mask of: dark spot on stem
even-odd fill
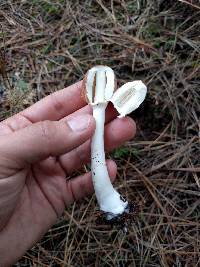
[[[126,199],[122,196],[120,194],[120,200],[123,200],[121,201],[126,202]]]

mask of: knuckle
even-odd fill
[[[51,95],[52,106],[55,112],[59,115],[61,114],[62,115],[64,111],[65,107],[62,101],[63,100],[60,100],[56,93],[55,93]]]
[[[39,123],[39,125],[40,133],[42,137],[45,141],[50,143],[51,142],[53,137],[55,136],[56,128],[54,123],[50,121],[46,120],[47,121],[43,121]]]
[[[69,199],[68,200],[66,204],[66,206],[76,201],[77,201],[75,191],[74,193],[74,188],[72,182],[72,180],[69,180],[67,183],[67,190]]]

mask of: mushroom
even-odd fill
[[[147,88],[141,80],[137,80],[139,81],[128,82],[119,88],[115,93],[110,100],[119,113],[120,115],[117,117],[121,118],[125,116],[133,111],[139,107],[140,105],[144,100],[146,96],[147,90]]]
[[[123,214],[128,214],[133,211],[133,205],[129,204],[114,188],[110,180],[105,160],[104,141],[104,134],[105,112],[108,102],[111,101],[120,114],[121,113],[120,117],[124,116],[137,108],[144,99],[146,94],[146,86],[141,81],[137,81],[125,84],[114,93],[115,85],[115,78],[113,70],[109,67],[105,66],[95,66],[89,70],[85,78],[85,93],[87,100],[92,107],[93,111],[93,116],[96,122],[96,127],[95,132],[92,138],[91,147],[91,166],[92,178],[96,196],[100,209],[104,214],[106,221],[115,221],[120,222],[120,218],[122,218]]]

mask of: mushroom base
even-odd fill
[[[139,212],[139,207],[135,203],[131,202],[127,204],[123,213],[119,214],[115,214],[108,212],[101,211],[98,213],[98,217],[96,221],[97,224],[100,225],[109,225],[113,228],[115,227],[124,231],[125,232],[127,232],[128,228],[135,220],[135,219]]]

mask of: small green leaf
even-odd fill
[[[122,147],[117,149],[113,152],[114,158],[122,158],[128,156],[130,154],[130,150],[129,149],[125,147]]]
[[[23,80],[19,79],[21,80],[18,80],[16,85],[18,89],[22,90],[23,91],[29,90],[28,89],[28,83]]]

